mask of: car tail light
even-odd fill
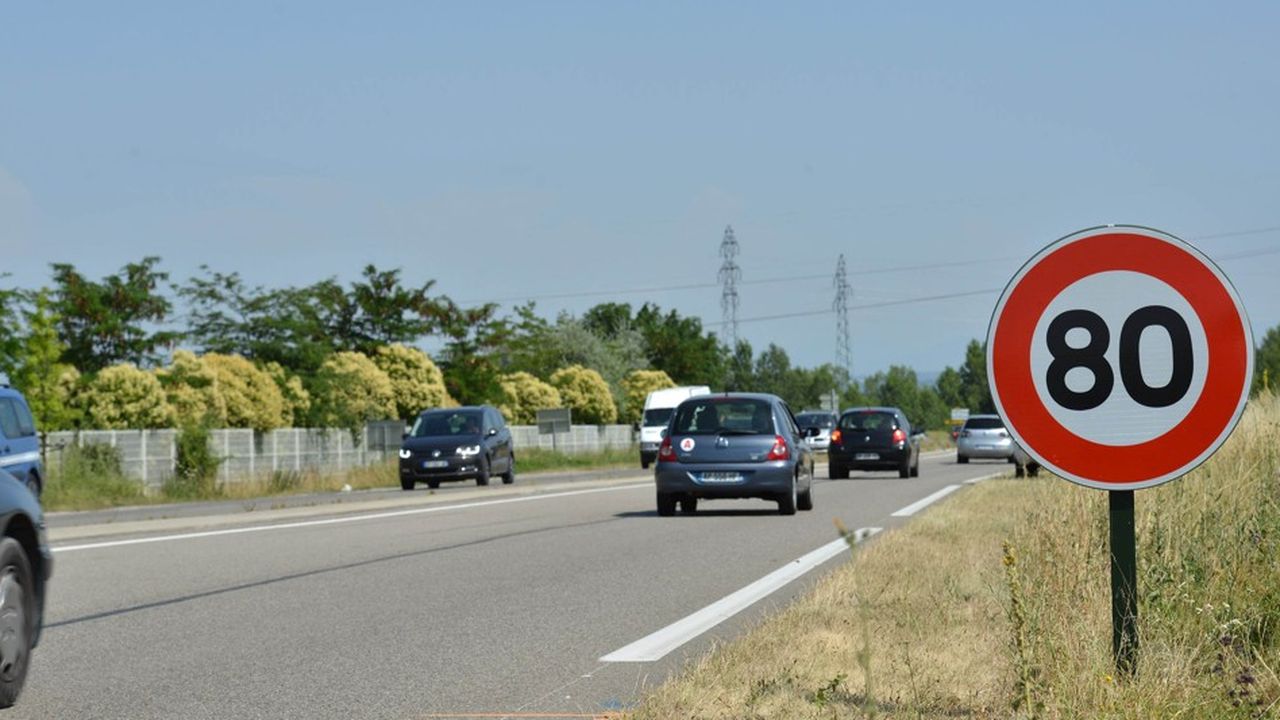
[[[663,438],[657,456],[659,460],[672,461],[676,460],[676,455],[670,437],[668,436]]]
[[[841,443],[842,434],[841,430],[837,429],[833,429],[830,434],[830,443]]]
[[[907,438],[905,431],[900,428],[894,430],[892,436],[892,442],[896,444],[897,443],[904,443]]]
[[[775,436],[775,441],[766,458],[767,461],[780,460],[785,460],[789,458],[789,449],[785,440],[782,436]]]

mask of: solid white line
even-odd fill
[[[892,517],[906,517],[912,515],[960,488],[960,485],[949,485],[934,493],[903,508],[891,514]]]
[[[975,485],[981,482],[1004,475],[1006,473],[1000,472],[1002,473],[995,473],[970,479],[963,481],[963,484],[968,485]]]
[[[423,508],[305,521],[156,536],[55,547],[51,551],[58,553],[152,543],[240,534],[347,523],[439,512],[507,504],[640,488],[652,488],[652,482],[524,496],[519,497],[445,505],[435,505]]]
[[[651,662],[660,659],[673,650],[700,635],[842,552],[848,552],[848,544],[842,537],[816,549],[723,598],[684,618],[601,658],[600,662]],[[877,527],[857,529],[856,537],[860,540],[870,537],[882,529]]]

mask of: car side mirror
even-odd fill
[[[408,438],[410,433],[406,432],[402,432],[401,438],[404,440]]]
[[[820,429],[816,427],[807,427],[804,431],[804,437],[817,437],[820,433]]]
[[[497,434],[499,429],[495,428],[490,428],[488,431],[487,435],[489,436],[493,436]]]
[[[661,439],[662,437],[664,440],[667,436],[668,432],[666,428],[662,428],[664,429],[661,429],[659,434]]]

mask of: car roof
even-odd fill
[[[855,407],[849,408],[843,411],[842,414],[852,413],[853,412],[884,412],[889,413],[902,414],[902,410],[896,407],[886,406],[864,406],[862,407]]]
[[[777,395],[766,393],[740,392],[723,392],[698,395],[688,398],[684,402],[714,398],[747,399],[761,400],[772,402],[782,400]]]
[[[1002,420],[1002,417],[996,414],[973,414],[968,417],[968,419],[998,419]]]

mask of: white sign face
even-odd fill
[[[1135,489],[1165,482],[1189,471],[1214,452],[1238,421],[1251,385],[1253,352],[1250,328],[1239,299],[1221,271],[1191,246],[1167,234],[1145,228],[1114,226],[1075,233],[1045,248],[1017,273],[998,302],[988,335],[988,373],[994,401],[1015,439],[1038,461],[1058,474],[1087,486],[1108,489]]]

